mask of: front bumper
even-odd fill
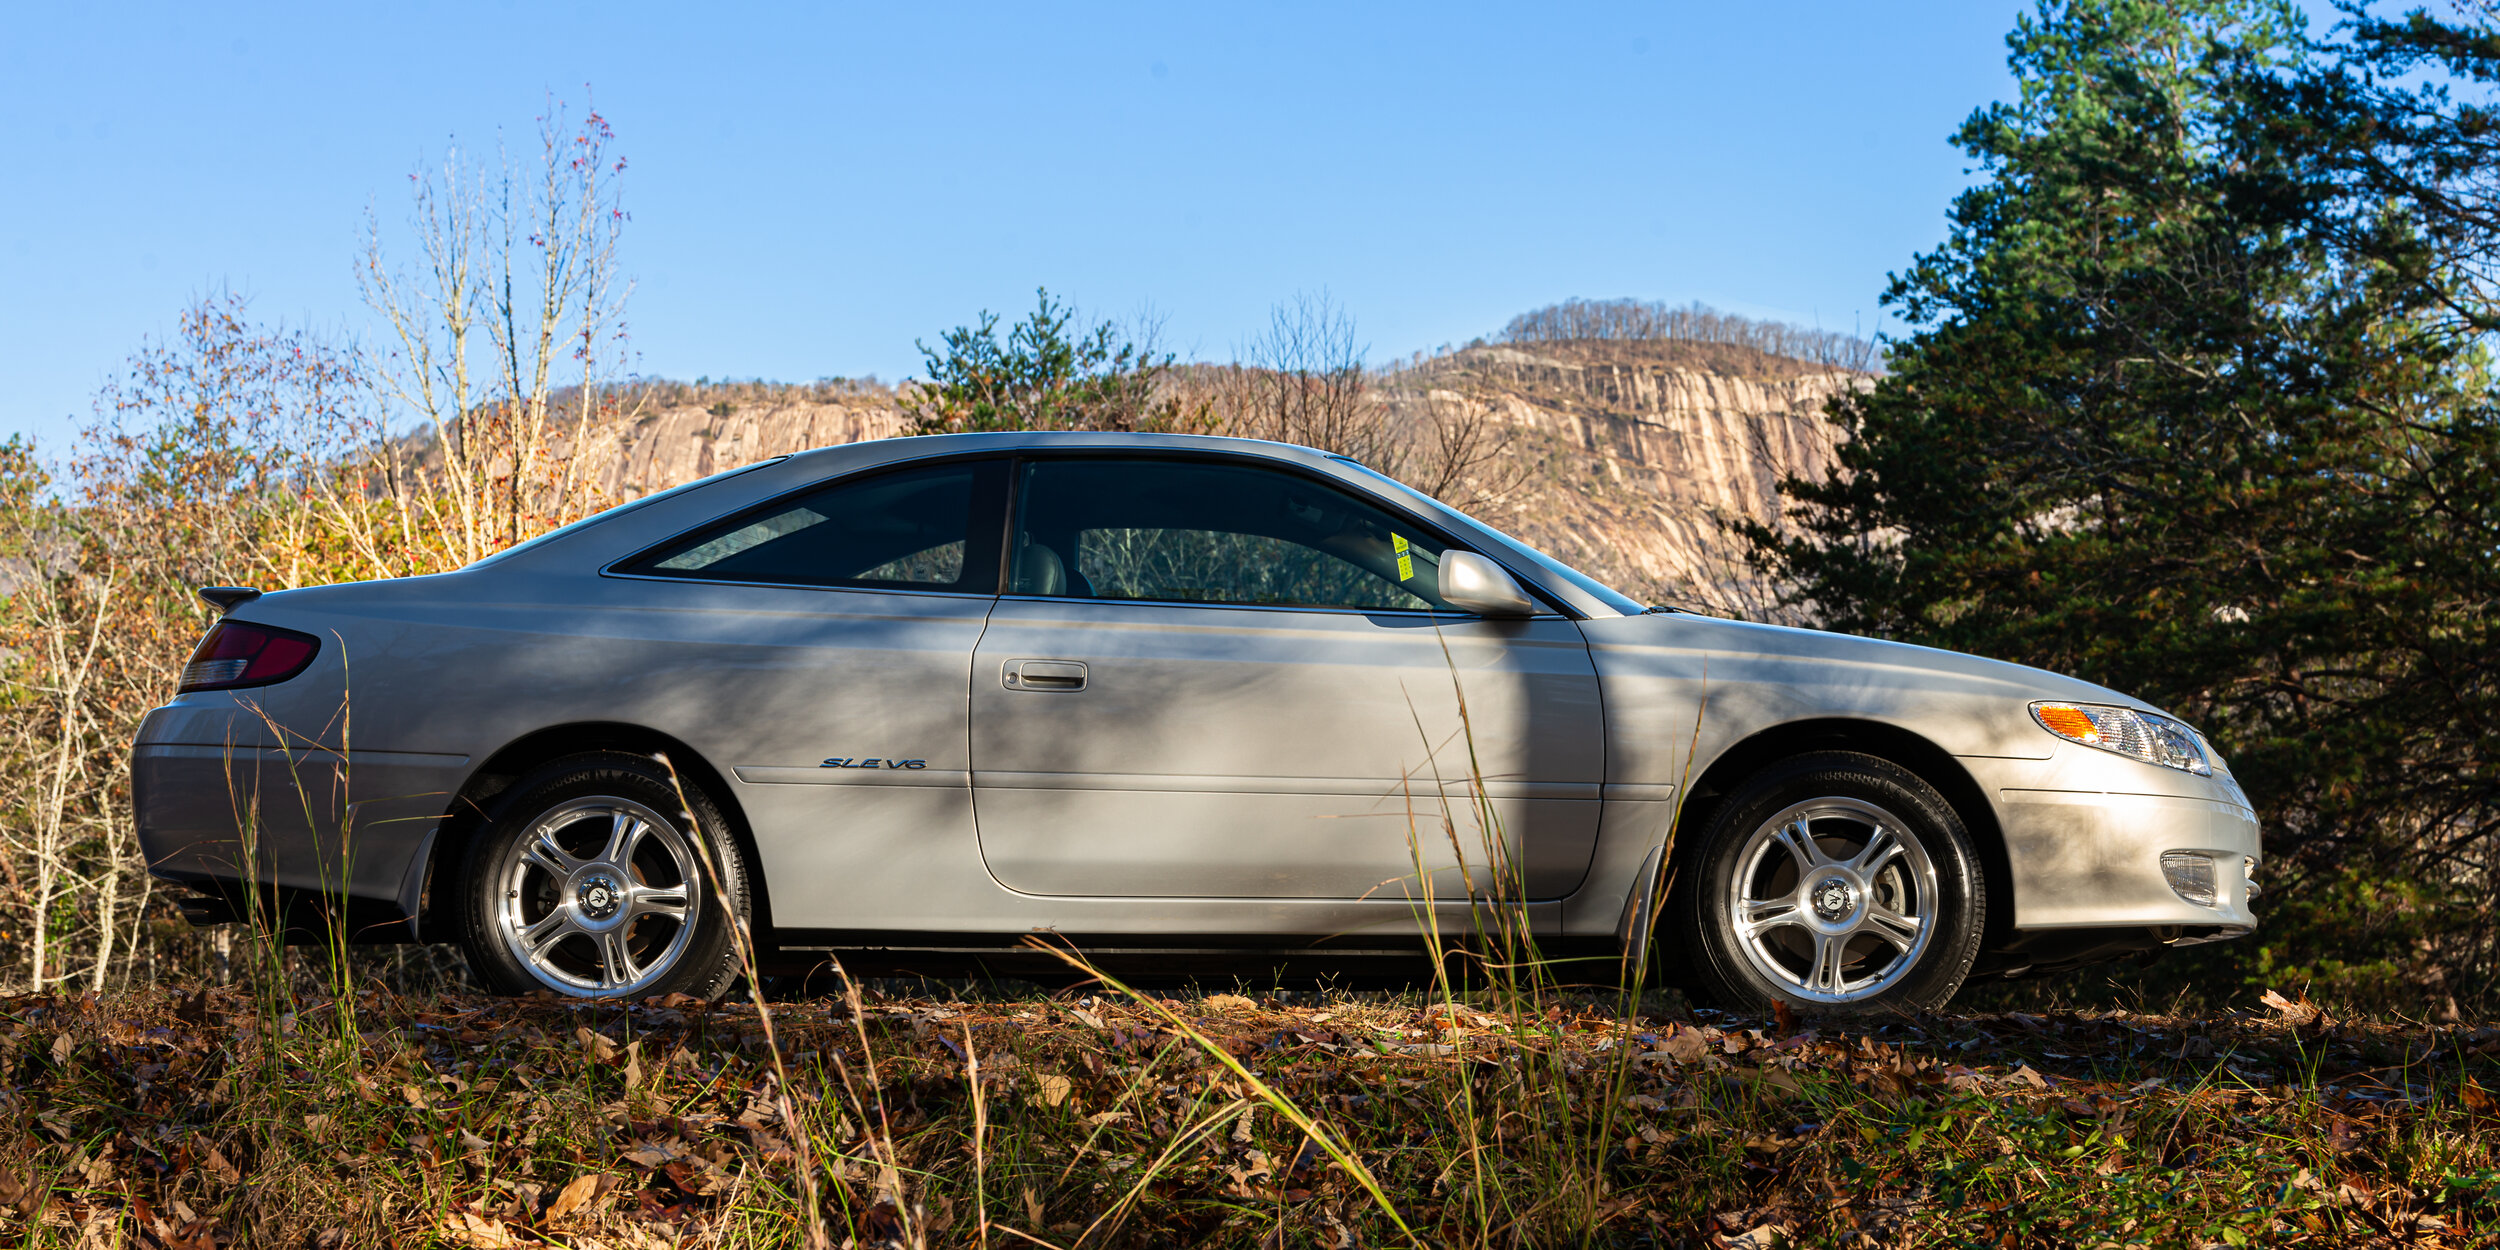
[[[2189,938],[2207,940],[2244,934],[2259,923],[2251,905],[2251,875],[2262,860],[2259,824],[2241,792],[2225,775],[2204,778],[2080,746],[2064,746],[2048,760],[1963,757],[1962,761],[1986,792],[2003,834],[2013,896],[2013,926],[2019,930],[2137,927],[2181,929]],[[2182,896],[2162,871],[2165,852],[2199,853],[2212,859],[2214,896],[2209,906]]]

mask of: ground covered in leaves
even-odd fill
[[[754,1005],[673,1000],[626,1005],[398,997],[379,992],[309,1005],[231,994],[1,998],[0,1235],[33,1245],[264,1246],[1043,1245],[1994,1245],[2490,1244],[2500,1233],[2500,1028],[2335,1021],[2298,1002],[2205,1022],[2124,1013],[1767,1021],[1668,1011],[1627,1017],[1609,1001],[1558,999],[1505,1012],[1411,996],[1032,997],[1000,1001],[878,995],[776,1005],[768,1032]]]

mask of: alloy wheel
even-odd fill
[[[674,966],[695,935],[702,893],[698,852],[676,824],[642,803],[616,796],[587,796],[563,802],[538,816],[505,852],[497,871],[496,933],[522,968],[551,990],[575,996],[629,996],[659,981]]]
[[[1924,954],[1939,923],[1940,901],[1935,864],[1912,826],[1885,808],[1859,798],[1832,796],[1796,803],[1759,824],[1742,845],[1729,887],[1728,912],[1737,948],[1756,971],[1801,1000],[1838,1005],[1874,998],[1906,977]]]

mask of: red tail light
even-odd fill
[[[182,671],[179,693],[259,686],[283,682],[302,672],[317,654],[320,642],[313,636],[269,626],[225,620],[213,626]]]

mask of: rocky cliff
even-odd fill
[[[1741,543],[1723,524],[1742,518],[1777,522],[1777,482],[1786,474],[1818,479],[1833,464],[1834,435],[1821,410],[1834,393],[1865,384],[1868,376],[1721,346],[1598,342],[1474,348],[1429,364],[1432,386],[1475,398],[1516,430],[1528,475],[1518,489],[1483,511],[1485,519],[1635,596],[1758,619],[1777,617],[1770,589],[1747,569]]]
[[[602,465],[601,483],[613,497],[630,498],[770,457],[813,448],[894,436],[908,428],[891,392],[878,388],[749,385],[655,390],[625,400],[627,417],[602,436],[594,436],[586,453]]]

